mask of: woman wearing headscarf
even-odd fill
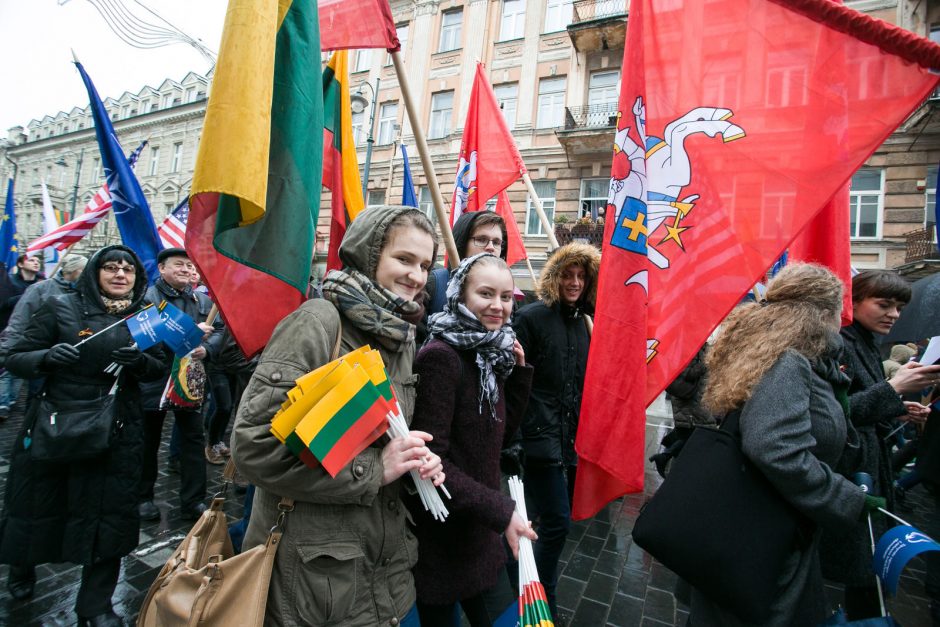
[[[876,508],[883,500],[865,496],[861,489],[833,470],[846,452],[846,442],[857,439],[848,422],[847,379],[840,371],[838,360],[842,344],[838,333],[843,288],[837,277],[823,267],[810,264],[795,264],[784,269],[769,283],[765,304],[746,304],[731,312],[707,358],[708,379],[702,402],[718,417],[738,411],[742,452],[767,479],[780,496],[815,525],[809,541],[795,543],[776,580],[779,588],[766,626],[817,625],[826,617],[826,603],[817,550],[822,528],[850,529],[866,510]],[[742,621],[693,588],[690,625],[741,625]]]
[[[531,386],[532,367],[526,365],[523,351],[509,322],[513,304],[513,278],[505,261],[491,254],[479,254],[463,260],[448,284],[445,310],[431,317],[429,325],[430,340],[417,355],[414,369],[419,378],[414,426],[433,435],[429,448],[441,457],[452,498],[446,503],[451,515],[443,522],[434,520],[415,498],[408,501],[419,542],[419,560],[415,570],[419,612],[423,627],[450,627],[458,601],[473,627],[488,627],[496,617],[489,615],[483,593],[496,586],[506,558],[500,536],[504,536],[516,555],[520,536],[537,539],[526,521],[514,512],[514,501],[500,491],[500,449],[512,437],[522,419]]]
[[[421,211],[408,207],[380,206],[362,211],[349,227],[338,252],[344,269],[329,271],[323,282],[323,299],[308,300],[278,324],[240,401],[232,438],[232,455],[240,472],[256,487],[251,518],[243,545],[246,549],[263,543],[278,519],[281,497],[294,499],[293,510],[287,515],[272,574],[265,617],[265,625],[341,625],[347,627],[418,624],[412,569],[418,558],[417,542],[407,527],[400,477],[413,469],[438,484],[443,480],[440,459],[428,450],[429,435],[415,430],[400,438],[381,437],[332,478],[323,468],[309,469],[270,433],[270,422],[298,378],[329,362],[338,334],[341,355],[367,344],[380,351],[396,396],[408,423],[413,415],[417,377],[413,373],[415,325],[423,316],[423,307],[415,300],[423,288],[437,249],[433,227]]]
[[[61,411],[107,397],[115,384],[115,375],[104,371],[113,361],[123,366],[117,379],[115,415],[121,419],[108,451],[99,457],[67,463],[40,462],[32,459],[29,431],[37,413],[29,409],[23,430],[15,440],[0,529],[0,561],[11,565],[8,587],[15,599],[30,597],[35,580],[34,565],[67,561],[83,565],[81,582],[75,606],[80,625],[108,626],[124,624],[112,609],[111,598],[118,580],[121,558],[138,546],[139,526],[136,496],[141,469],[143,439],[139,381],[160,378],[164,367],[164,353],[158,346],[141,353],[124,324],[103,330],[140,309],[148,285],[145,270],[135,252],[124,246],[109,246],[95,253],[79,279],[74,292],[44,302],[19,338],[10,339],[6,367],[23,378],[46,377],[45,397]],[[92,336],[91,340],[76,348],[77,342]]]

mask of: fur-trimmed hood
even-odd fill
[[[586,287],[579,302],[593,309],[596,303],[597,289],[597,283],[600,261],[600,253],[593,245],[578,243],[570,243],[555,250],[548,259],[541,273],[537,289],[538,296],[545,304],[552,306],[560,301],[560,283],[562,271],[568,266],[575,263],[580,265],[584,268],[586,276]]]

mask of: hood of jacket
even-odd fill
[[[456,248],[462,259],[465,255],[466,251],[471,236],[474,229],[474,225],[478,218],[486,213],[485,211],[464,212],[458,219],[454,225],[452,230]],[[508,249],[508,235],[505,223],[501,226],[503,242],[499,256],[505,261],[507,257]]]
[[[412,212],[426,218],[424,213],[412,207],[383,205],[369,208],[359,213],[348,228],[339,247],[339,256],[345,268],[352,268],[364,274],[371,280],[375,280],[376,270],[390,224],[401,215]],[[435,257],[437,247],[435,242]]]
[[[593,245],[577,243],[570,243],[555,250],[546,262],[540,275],[537,291],[539,298],[550,307],[560,302],[560,283],[563,270],[571,264],[579,264],[585,269],[586,285],[578,304],[589,306],[592,310],[596,304],[597,288],[600,260],[600,253]]]
[[[145,267],[134,251],[125,245],[113,245],[104,247],[95,252],[77,281],[76,290],[89,302],[94,303],[103,309],[104,305],[98,283],[99,272],[105,253],[116,249],[121,250],[129,254],[136,268],[135,283],[131,295],[131,305],[124,311],[134,311],[140,307],[147,291],[148,283]]]

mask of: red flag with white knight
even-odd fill
[[[459,156],[451,214],[452,227],[463,212],[483,210],[487,201],[518,179],[526,170],[524,163],[504,119],[493,91],[485,74],[484,65],[478,63],[469,103]]]
[[[929,68],[940,68],[940,46],[828,0],[696,0],[684,3],[633,1],[627,35],[596,316],[576,442],[579,459],[573,511],[576,520],[591,516],[616,496],[644,489],[645,409],[697,352],[709,334],[868,157],[932,91],[940,80]]]

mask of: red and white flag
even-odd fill
[[[498,102],[486,76],[483,65],[478,63],[475,77],[470,96],[468,110],[463,132],[452,204],[451,227],[462,213],[484,209],[487,201],[506,188],[526,172],[525,165],[499,107]]]
[[[714,328],[886,138],[930,94],[940,80],[929,68],[940,68],[940,46],[828,0],[693,0],[684,3],[634,0],[629,18],[596,316],[576,442],[579,459],[572,517],[586,519],[619,495],[643,490],[645,409],[690,360]]]
[[[189,199],[186,198],[171,212],[157,228],[158,233],[165,248],[185,248],[185,236],[189,213]]]
[[[33,241],[27,246],[27,252],[33,252],[49,247],[53,247],[60,251],[80,240],[110,211],[112,204],[107,184],[104,184],[89,202],[83,214]]]

